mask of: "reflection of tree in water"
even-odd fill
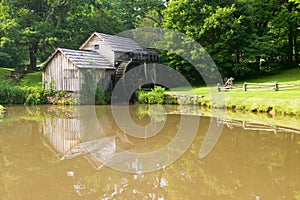
[[[198,157],[200,146],[203,143],[204,135],[207,129],[206,124],[209,124],[209,118],[202,118],[199,128],[199,133],[194,142],[187,152],[176,162],[166,168],[156,172],[144,174],[139,170],[134,174],[126,174],[104,168],[100,171],[96,173],[92,171],[86,172],[81,172],[78,178],[79,182],[74,182],[76,188],[85,196],[106,199],[115,199],[119,198],[132,199],[185,199],[197,199],[201,198],[220,199],[251,199],[269,197],[273,199],[283,196],[288,199],[293,199],[294,195],[293,191],[297,191],[299,187],[299,181],[300,145],[296,145],[300,140],[299,135],[290,133],[286,133],[274,134],[269,132],[257,130],[250,130],[244,131],[241,127],[225,128],[221,137],[214,149],[204,160],[200,161]],[[145,141],[141,146],[146,146],[147,151],[153,149],[162,138]],[[107,120],[104,116],[98,121],[106,123],[110,116]],[[176,132],[176,126],[173,125],[174,130],[168,130]],[[79,166],[79,170],[84,169]]]
[[[137,111],[140,118],[143,118],[148,116],[156,122],[161,122],[166,120],[166,111],[164,107],[164,106],[158,104],[156,105],[150,105],[146,104],[148,105],[139,105]]]
[[[81,172],[77,173],[72,171],[67,171],[66,174],[73,184],[73,188],[71,190],[79,196],[87,198],[108,199],[159,199],[163,200],[170,199],[166,189],[169,183],[165,175],[164,169],[150,174],[145,174],[138,172],[135,174],[129,174],[116,171],[110,174],[105,173],[105,169],[97,173],[84,175],[86,172]]]
[[[29,117],[39,113],[40,118],[46,116],[47,110],[55,109],[50,112],[55,114],[54,119],[63,119],[67,122],[72,119],[77,119],[73,113],[71,118],[69,112],[48,107],[45,111],[31,108],[26,120],[24,116],[16,121],[18,125],[6,123],[2,125],[9,129],[10,133],[0,139],[0,150],[4,156],[0,157],[0,170],[5,180],[4,187],[13,192],[15,187],[23,193],[33,185],[32,180],[35,186],[39,184],[41,179],[47,180],[49,188],[56,192],[59,190],[61,199],[78,199],[83,197],[95,199],[160,199],[253,199],[258,198],[265,199],[277,199],[282,198],[293,199],[299,190],[300,170],[300,135],[295,133],[280,132],[276,133],[259,130],[245,130],[241,127],[233,126],[225,127],[219,141],[210,154],[204,159],[200,161],[198,157],[199,150],[204,138],[210,118],[202,118],[198,134],[193,144],[183,156],[172,165],[153,173],[143,173],[139,170],[134,174],[128,174],[104,168],[96,172],[89,162],[94,162],[90,156],[86,155],[58,163],[59,159],[55,158],[44,145],[49,144],[45,138],[41,139],[37,124]],[[144,142],[135,147],[143,146],[150,151],[158,145],[159,141],[172,136],[170,133],[165,132],[161,136]],[[96,111],[98,123],[107,125],[106,131],[113,127],[110,115],[101,115],[103,111],[110,113],[108,109]],[[7,145],[5,141],[14,140],[10,136],[16,135],[25,139],[20,142],[15,141],[16,145],[12,146]],[[176,131],[176,124],[180,120],[172,116],[173,127],[169,127],[168,131]],[[39,157],[40,154],[43,160],[38,159],[33,162],[34,166],[29,165],[28,158]],[[89,125],[93,128],[87,118],[83,121],[87,123],[84,130],[90,131]],[[20,130],[25,130],[29,133],[29,139],[25,138],[24,134],[19,134]],[[84,138],[91,139],[100,133],[96,131]],[[21,178],[14,170],[26,172]],[[39,178],[32,179],[30,172],[37,174]],[[74,178],[67,176],[69,171],[74,171]],[[25,152],[36,152],[40,150],[39,154],[34,153],[24,156]],[[90,110],[86,110],[82,116],[89,116]],[[7,151],[14,152],[10,157],[6,156]],[[41,194],[35,195],[41,199],[45,196]],[[64,132],[60,131],[56,136],[62,136]],[[17,192],[9,194],[17,198]],[[46,193],[56,197],[48,190]],[[66,139],[71,139],[70,135],[66,135]],[[24,146],[24,140],[29,144]],[[1,193],[9,195],[0,189]],[[128,139],[135,144],[135,140]],[[56,122],[55,127],[61,122]],[[254,128],[252,123],[250,128]]]

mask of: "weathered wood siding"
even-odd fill
[[[79,74],[79,69],[71,62],[60,52],[57,52],[57,53],[49,62],[46,67],[46,70],[44,76],[44,83],[45,89],[52,89],[50,88],[60,91],[79,91],[80,87]]]
[[[115,57],[114,52],[105,42],[95,35],[89,40],[89,42],[87,44],[80,48],[83,50],[91,50],[99,52],[103,57],[104,57],[114,66]],[[98,45],[98,49],[95,49],[96,45]]]

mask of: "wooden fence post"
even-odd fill
[[[243,85],[243,90],[246,91],[247,91],[247,83],[245,81]]]
[[[219,93],[221,91],[220,87],[220,83],[217,83],[217,88]]]
[[[277,91],[279,90],[278,83],[279,82],[275,81],[275,85],[274,90]]]

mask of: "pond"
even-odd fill
[[[162,106],[132,105],[128,107],[124,106],[95,106],[66,107],[50,106],[29,107],[17,106],[8,107],[5,118],[0,121],[0,199],[47,199],[100,199],[104,200],[113,199],[157,199],[161,200],[174,199],[254,199],[300,199],[300,131],[298,127],[292,127],[287,123],[280,121],[281,125],[267,124],[259,122],[245,121],[206,117],[200,108],[177,106]],[[294,119],[293,124],[300,124],[300,119]]]

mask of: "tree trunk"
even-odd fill
[[[36,56],[38,49],[38,42],[36,41],[31,41],[29,45],[29,58],[30,60],[29,67],[28,71],[35,71],[36,67],[37,58],[37,54]]]
[[[291,33],[289,33],[288,38],[288,44],[289,42],[288,49],[288,58],[289,64],[292,64],[293,62],[293,52],[294,48],[293,41],[293,37]]]
[[[295,35],[294,39],[294,43],[295,57],[295,62],[298,63],[300,62],[299,55],[299,51],[297,41],[297,35]]]

